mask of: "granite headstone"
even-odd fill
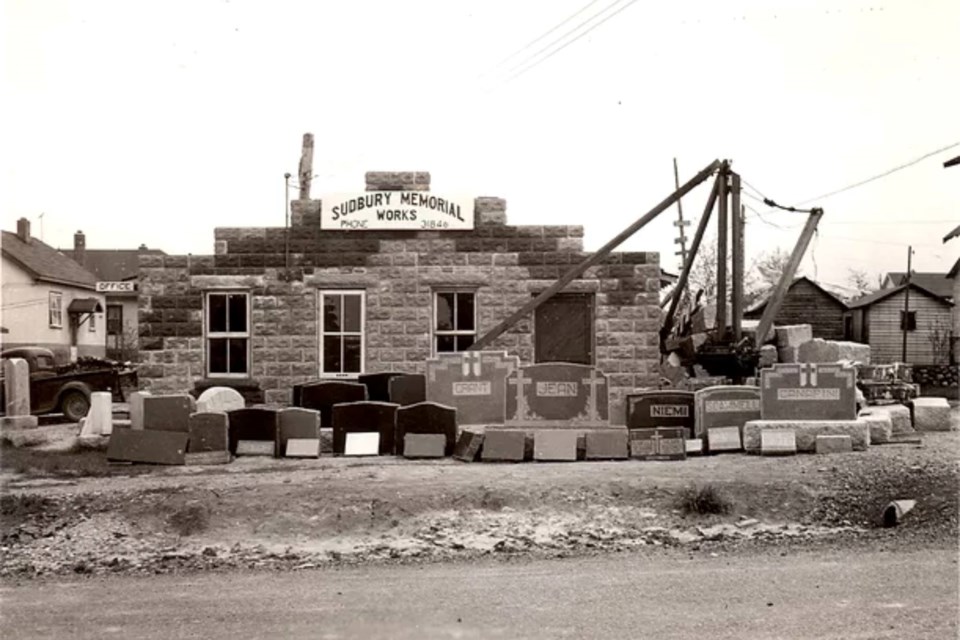
[[[174,465],[181,465],[185,463],[185,457],[189,433],[177,431],[149,430],[115,429],[110,436],[106,456],[108,460],[113,461]]]
[[[485,435],[484,433],[470,430],[463,430],[460,434],[455,447],[454,454],[454,458],[466,462],[472,462],[476,461],[482,447]]]
[[[396,414],[399,405],[391,403],[368,401],[334,404],[332,410],[333,448],[335,454],[344,454],[347,433],[364,433],[375,432],[379,434],[379,455],[395,455]]]
[[[416,404],[398,408],[396,412],[396,439],[398,443],[403,442],[406,434],[439,434],[445,438],[444,455],[452,455],[456,444],[457,424],[457,412],[455,408],[442,405],[432,402],[423,402]]]
[[[577,461],[577,450],[578,432],[570,430],[555,430],[546,429],[536,431],[534,435],[534,461]]]
[[[426,377],[422,374],[400,374],[389,379],[389,401],[402,406],[407,406],[426,401]]]
[[[318,410],[321,415],[321,427],[332,427],[332,408],[335,404],[366,401],[368,399],[366,386],[358,383],[339,381],[322,381],[304,385],[300,391],[300,407]]]
[[[761,371],[761,415],[763,420],[856,420],[856,402],[855,369],[837,364],[779,364]]]
[[[196,404],[194,398],[187,394],[172,394],[170,395],[151,395],[142,397],[143,409],[143,428],[149,430],[174,431],[188,433],[189,429],[189,414],[196,412]]]
[[[519,367],[519,359],[515,356],[507,356],[505,352],[466,351],[457,353],[443,353],[426,361],[427,375],[426,388],[427,400],[457,408],[459,426],[476,425],[504,425],[506,412],[506,378]]]
[[[189,438],[187,453],[195,453],[229,450],[228,423],[228,415],[223,412],[196,412],[189,416],[189,425],[188,430]]]
[[[403,439],[398,441],[403,443],[403,456],[407,458],[443,458],[446,454],[447,441],[445,436],[441,434],[431,433],[406,433]]]
[[[695,394],[691,391],[667,390],[654,390],[628,394],[626,398],[626,405],[627,425],[629,429],[650,429],[660,427],[680,427],[686,430],[686,438],[694,438],[695,416]]]
[[[286,452],[288,439],[316,439],[319,446],[320,413],[316,410],[297,407],[288,407],[279,411],[279,445],[281,451]]]
[[[587,365],[566,363],[543,363],[521,367],[507,376],[506,415],[506,427],[572,428],[609,426],[608,386],[606,376],[595,368]]]
[[[659,427],[653,428],[630,429],[629,433],[630,443],[630,457],[642,460],[681,460],[686,458],[687,427]]]
[[[244,440],[270,442],[274,443],[273,455],[280,458],[281,452],[279,445],[279,412],[274,409],[259,407],[249,407],[228,412],[229,451],[236,455],[238,442]]]
[[[391,379],[403,375],[401,372],[383,372],[379,373],[362,374],[357,377],[357,382],[367,387],[367,399],[372,401],[391,402],[389,391]]]
[[[206,389],[201,393],[196,402],[197,412],[228,412],[237,409],[245,408],[246,404],[243,396],[236,390],[229,387],[216,386]]]
[[[525,459],[526,441],[526,434],[521,431],[512,431],[497,430],[486,432],[481,453],[482,461],[521,462]]]
[[[752,386],[717,386],[695,391],[695,435],[702,438],[710,428],[737,426],[740,430],[747,421],[760,419],[760,388]]]

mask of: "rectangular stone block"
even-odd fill
[[[950,407],[948,401],[944,398],[916,398],[911,401],[912,414],[914,429],[921,432],[926,431],[949,431],[951,427],[950,420]]]
[[[144,422],[143,401],[144,397],[152,395],[149,391],[135,391],[130,394],[128,400],[130,415],[130,428],[138,430],[144,429]]]
[[[271,441],[259,440],[238,440],[236,450],[236,456],[268,456],[273,457],[275,452],[275,443]]]
[[[585,460],[620,460],[629,458],[628,437],[628,432],[625,428],[621,430],[605,430],[586,433]]]
[[[348,456],[376,456],[380,454],[380,434],[376,432],[351,432],[345,434],[343,455]]]
[[[796,434],[791,430],[771,430],[761,432],[761,455],[775,456],[784,455],[793,455],[797,454]]]
[[[147,430],[174,431],[189,433],[189,415],[195,412],[195,401],[193,397],[187,394],[176,394],[174,395],[152,395],[143,397],[143,427]]]
[[[534,435],[534,461],[577,461],[577,447],[578,435],[576,431],[558,430],[537,430]]]
[[[853,451],[853,442],[851,437],[847,435],[817,435],[815,445],[817,455],[818,454],[845,453]]]
[[[0,417],[0,429],[13,431],[14,430],[33,429],[38,427],[38,416],[26,415],[28,416],[4,416]]]
[[[761,433],[765,431],[786,430],[794,430],[798,452],[805,453],[811,453],[816,451],[816,437],[820,435],[847,435],[851,437],[854,450],[862,451],[868,448],[870,440],[869,424],[862,420],[845,421],[847,420],[821,421],[758,420],[749,422],[744,426],[743,435],[743,441],[744,449],[749,453],[761,453]]]
[[[688,456],[693,456],[702,455],[704,451],[704,443],[702,439],[698,438],[694,439],[689,439],[685,440],[685,451]]]
[[[287,438],[285,449],[285,457],[292,458],[318,458],[320,455],[320,442],[319,438]]]
[[[239,440],[254,440],[272,443],[275,457],[280,457],[282,453],[279,446],[279,412],[275,409],[263,407],[249,407],[228,412],[228,435],[229,449],[232,453],[236,453]]]
[[[190,414],[188,427],[189,439],[187,453],[194,453],[222,451],[229,451],[228,422],[227,413],[200,413]]]
[[[279,425],[280,451],[287,451],[287,444],[290,439],[311,439],[319,441],[320,419],[320,413],[316,410],[297,407],[288,407],[279,411]]]
[[[221,451],[187,452],[184,457],[184,463],[188,466],[205,465],[226,464],[232,462],[232,457],[227,449]]]
[[[142,463],[173,465],[184,465],[188,438],[187,432],[148,430],[116,429],[110,436],[106,456],[108,460]]]
[[[885,415],[889,416],[893,435],[899,435],[910,434],[914,432],[910,408],[900,404],[894,404],[892,405],[883,405],[871,406],[861,411],[861,415]]]
[[[445,441],[445,455],[452,455],[456,444],[457,420],[457,410],[452,407],[447,407],[436,403],[424,401],[416,404],[399,407],[396,412],[396,441],[401,444],[407,434],[437,434],[443,436]]]
[[[800,362],[798,353],[799,347],[793,346],[786,347],[781,347],[777,349],[777,363],[798,363]]]
[[[686,456],[687,442],[692,439],[686,437],[686,429],[682,427],[662,427],[651,429],[633,429],[629,430],[630,452],[630,457],[642,460],[683,460]]]
[[[406,433],[403,442],[403,456],[407,458],[442,458],[445,456],[446,444],[446,437],[442,434],[436,434]]]
[[[695,437],[701,437],[710,429],[718,427],[736,427],[740,429],[747,421],[760,419],[761,392],[758,386],[714,386],[695,392]]]
[[[806,324],[801,324],[797,325],[775,326],[776,344],[778,348],[793,347],[799,347],[800,345],[813,339],[812,325]]]
[[[856,404],[855,369],[837,364],[778,364],[770,368],[761,370],[761,420],[853,420],[856,416]]]
[[[332,421],[334,444],[334,454],[344,453],[346,435],[352,432],[361,433],[378,432],[379,436],[380,455],[394,455],[396,451],[396,415],[399,405],[385,402],[363,401],[359,402],[337,404],[332,407]]]
[[[407,406],[426,401],[426,377],[421,374],[402,374],[391,378],[388,383],[389,393],[389,401],[402,406]]]
[[[481,459],[485,462],[522,462],[525,456],[526,444],[526,434],[520,431],[488,430],[485,434],[481,451]]]
[[[480,451],[484,440],[485,434],[469,430],[463,430],[458,438],[454,452],[454,458],[466,462],[473,462],[477,460]]]
[[[862,412],[858,419],[864,420],[869,424],[870,436],[870,444],[884,444],[889,443],[892,437],[892,422],[889,415],[881,414],[874,414],[864,415]]]
[[[707,442],[709,453],[732,452],[738,452],[742,450],[740,427],[718,427],[707,429]]]
[[[8,358],[3,360],[4,384],[4,394],[5,416],[10,417],[29,416],[31,412],[29,364],[24,358]]]
[[[675,390],[657,390],[634,393],[626,395],[626,424],[629,429],[648,429],[662,427],[683,427],[686,431],[686,438],[695,438],[695,392]]]

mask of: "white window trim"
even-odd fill
[[[317,289],[318,340],[319,347],[318,356],[318,377],[325,379],[354,379],[365,373],[366,353],[366,289]],[[324,302],[324,295],[360,295],[360,332],[348,332],[340,331],[335,335],[346,336],[360,335],[360,372],[324,372],[324,336],[325,332]]]
[[[204,293],[204,309],[203,332],[204,336],[203,351],[205,377],[214,379],[227,378],[245,379],[251,377],[252,361],[251,336],[252,332],[251,319],[251,296],[249,290],[231,289],[208,291]],[[243,294],[246,299],[246,322],[247,332],[215,332],[211,334],[209,330],[210,295],[221,295],[225,296]],[[220,372],[214,373],[210,371],[209,352],[209,340],[215,338],[246,338],[247,371],[243,373],[228,373]]]
[[[62,329],[63,309],[63,296],[62,292],[54,291],[50,291],[48,298],[48,323],[50,328]],[[55,309],[54,302],[56,299],[56,322],[54,322],[53,313]]]
[[[432,291],[432,304],[430,324],[431,328],[431,352],[433,357],[437,357],[437,336],[457,336],[466,335],[473,336],[475,343],[479,332],[478,329],[478,319],[477,290],[470,288],[460,288],[438,287]],[[437,330],[437,312],[438,304],[437,299],[439,294],[448,294],[446,293],[463,294],[472,294],[474,299],[473,310],[473,330]],[[454,325],[457,326],[457,314],[456,305],[454,305]]]
[[[97,317],[97,313],[91,311],[89,321],[88,332],[93,333],[97,331],[96,327]]]

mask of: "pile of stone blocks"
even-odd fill
[[[869,345],[854,342],[827,340],[813,337],[811,324],[775,326],[776,354],[777,363],[827,363],[846,362],[869,365],[871,355]],[[770,366],[772,355],[768,350],[765,354],[761,348],[761,367]]]

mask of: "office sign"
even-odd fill
[[[106,293],[133,293],[137,291],[137,283],[134,281],[101,281],[96,283],[96,291]]]
[[[322,196],[321,228],[332,230],[414,230],[418,231],[441,230],[472,230],[474,226],[474,198],[469,196],[439,196],[431,192],[415,191],[378,191],[347,194],[330,194]]]

